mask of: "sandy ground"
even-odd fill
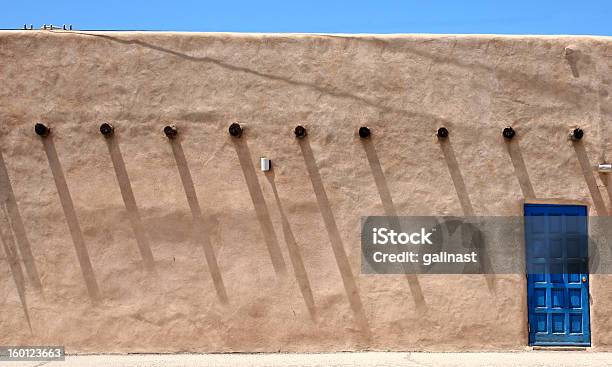
[[[95,367],[179,367],[212,366],[216,367],[277,366],[341,367],[348,366],[407,366],[411,367],[436,366],[505,366],[546,366],[563,367],[588,366],[592,367],[605,366],[612,366],[612,353],[577,351],[529,351],[531,352],[487,353],[404,353],[382,352],[314,354],[185,354],[161,355],[150,354],[144,355],[104,355],[70,356],[63,362],[3,362],[2,366]]]

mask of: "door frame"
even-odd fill
[[[592,343],[591,315],[590,304],[591,297],[590,292],[590,281],[591,283],[590,273],[587,265],[586,272],[588,279],[586,294],[586,300],[585,304],[587,308],[586,312],[587,314],[588,342],[532,342],[530,338],[530,305],[529,284],[528,273],[525,274],[525,289],[526,305],[527,309],[525,314],[527,327],[527,344],[530,346],[570,347],[574,346],[579,347],[591,347]],[[585,207],[587,220],[587,238],[588,236],[588,219],[590,211],[590,207],[586,201],[559,199],[526,199],[521,202],[521,213],[525,218],[525,210],[528,205],[559,206],[580,206]],[[524,243],[523,256],[525,256],[525,266],[527,266],[528,258],[526,232],[523,236]],[[589,255],[587,251],[587,264]],[[586,245],[588,250],[588,241]]]

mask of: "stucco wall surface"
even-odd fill
[[[524,199],[561,199],[588,203],[590,215],[607,215],[612,208],[612,184],[592,166],[610,158],[612,105],[612,37],[583,37],[266,35],[177,33],[0,31],[0,235],[0,345],[65,345],[70,353],[99,352],[421,350],[521,350],[527,343],[526,284],[524,275],[468,276],[360,276],[360,217],[367,215],[521,215]],[[612,277],[593,274],[591,284],[592,347],[612,349]],[[575,144],[567,140],[568,129],[579,125],[586,131],[583,141]],[[227,135],[228,124],[237,121],[245,128],[240,141]],[[161,130],[171,122],[179,128],[179,139],[170,143]],[[45,140],[34,134],[33,125],[40,120],[53,129]],[[114,125],[115,137],[106,140],[97,130],[103,121]],[[261,155],[272,159],[274,169],[266,175],[257,168]],[[518,135],[510,144],[501,137],[501,128],[513,125]],[[441,144],[434,135],[440,125],[450,129],[450,140]],[[308,137],[298,142],[292,133],[298,123],[308,128]],[[368,141],[361,141],[355,131],[366,124],[374,134]]]

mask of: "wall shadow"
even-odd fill
[[[88,252],[83,237],[74,206],[66,181],[63,171],[53,140],[53,135],[41,139],[55,183],[62,207],[73,242],[82,273],[91,301],[95,304],[99,302],[101,297]]]
[[[317,317],[316,308],[312,291],[308,276],[301,254],[299,246],[296,240],[292,229],[284,210],[276,187],[274,171],[270,170],[266,175],[273,191],[278,210],[280,214],[282,223],[283,236],[288,249],[289,256],[293,267],[296,280],[298,284],[306,306],[313,322],[317,323]]]
[[[29,281],[37,290],[42,291],[42,285],[39,274],[37,269],[29,240],[26,233],[21,215],[19,211],[6,166],[1,151],[0,153],[0,197],[6,204],[7,214],[15,237],[17,242],[18,249],[25,267]]]
[[[193,218],[193,237],[194,241],[199,241],[204,251],[208,267],[217,295],[222,303],[227,304],[228,298],[221,273],[218,264],[214,250],[210,240],[210,228],[203,216],[193,181],[179,137],[174,139],[169,140],[183,186],[188,204]]]
[[[0,240],[2,241],[3,247],[10,270],[17,289],[24,314],[31,334],[33,333],[26,297],[26,291],[25,278],[21,266],[14,239],[11,232],[11,226],[9,220],[9,214],[7,202],[2,202],[1,207],[2,210],[0,214]]]
[[[580,74],[577,66],[581,53],[579,50],[574,50],[566,47],[565,52],[565,57],[567,62],[570,67],[572,74],[574,78],[579,78]]]
[[[596,181],[593,171],[593,167],[590,163],[589,159],[584,146],[580,140],[572,143],[584,177],[598,215],[599,216],[608,216],[608,211],[603,198]]]
[[[347,297],[358,324],[366,339],[371,339],[371,332],[361,299],[358,288],[353,275],[348,257],[345,251],[343,243],[325,190],[324,185],[317,166],[316,161],[309,142],[309,138],[297,139],[304,159],[307,170],[325,226],[339,271],[341,276]]]
[[[274,230],[269,211],[262,192],[252,160],[251,154],[244,134],[241,139],[232,138],[233,144],[239,159],[240,165],[256,212],[256,216],[263,234],[272,264],[277,275],[286,276],[286,267],[278,241],[278,239]]]
[[[466,188],[464,180],[462,175],[452,146],[450,137],[448,137],[443,140],[438,141],[444,156],[456,192],[464,215],[469,216],[474,216],[474,210]]]
[[[148,238],[145,232],[133,192],[130,181],[118,142],[116,136],[105,138],[113,165],[119,187],[127,212],[131,226],[136,238],[137,245],[145,267],[148,271],[155,272],[155,264],[153,255],[150,246]]]
[[[451,138],[449,137],[439,141],[439,144],[443,153],[456,192],[464,215],[470,217],[475,215],[473,207],[461,172],[451,143]],[[495,291],[495,274],[483,274],[485,278],[489,291]],[[492,269],[490,259],[486,256],[482,256],[482,264],[485,269]],[[486,254],[481,252],[481,254]]]
[[[400,228],[400,224],[397,218],[397,211],[392,198],[390,190],[374,145],[371,138],[367,139],[360,139],[368,161],[386,216],[391,217],[395,223],[389,223],[396,228]],[[414,300],[417,311],[421,311],[426,308],[426,304],[419,280],[417,275],[410,271],[405,262],[404,264],[405,274]]]
[[[612,214],[612,178],[610,174],[608,173],[599,173],[599,176],[602,182],[603,182],[607,192],[609,201],[608,202],[610,206],[610,209],[611,213],[609,214]]]
[[[535,193],[530,179],[526,167],[520,148],[518,141],[515,139],[506,142],[506,147],[511,159],[514,169],[515,175],[516,175],[522,192],[525,199],[535,198]]]

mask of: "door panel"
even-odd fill
[[[589,295],[587,210],[585,206],[571,205],[525,204],[524,210],[525,218],[525,235],[528,295],[529,345],[569,345],[590,346]]]

